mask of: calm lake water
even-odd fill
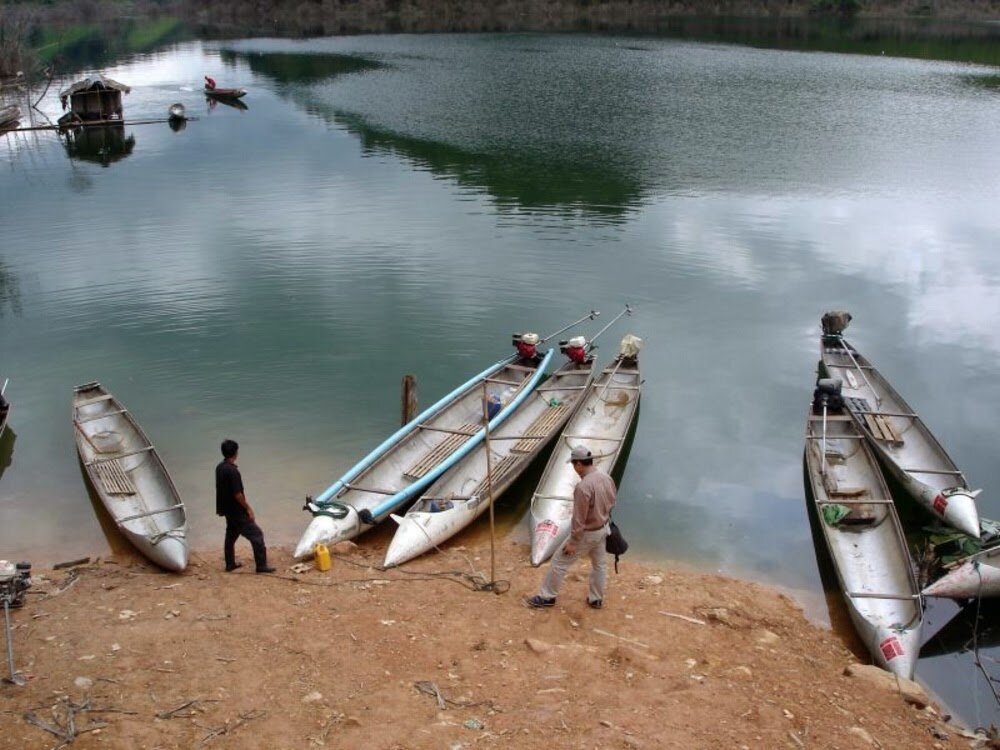
[[[1000,211],[1000,99],[996,68],[952,62],[756,48],[647,36],[507,34],[191,41],[103,63],[102,72],[133,87],[124,101],[128,119],[162,118],[175,101],[196,118],[177,133],[164,124],[126,126],[122,137],[71,144],[46,131],[0,136],[0,380],[10,377],[11,431],[0,446],[0,551],[45,565],[108,550],[76,458],[68,407],[73,385],[99,379],[131,409],[156,444],[188,505],[194,547],[221,559],[222,523],[214,516],[213,471],[222,437],[238,439],[247,491],[271,544],[292,544],[307,524],[302,499],[324,488],[398,426],[400,378],[415,373],[425,406],[507,352],[512,331],[550,332],[596,308],[609,320],[628,301],[637,311],[602,337],[599,358],[607,362],[627,331],[645,339],[643,407],[616,514],[636,553],[786,587],[818,619],[839,617],[826,609],[804,498],[802,463],[804,420],[815,376],[820,315],[831,308],[855,314],[849,337],[915,407],[977,488],[982,515],[1000,517],[1000,469],[995,458],[1000,366]],[[998,706],[967,654],[923,658],[917,675],[972,725],[1000,724]],[[207,103],[199,93],[204,74],[248,90],[245,110]],[[521,541],[528,488],[501,500],[501,527]],[[38,108],[54,121],[61,111],[56,93],[80,74],[56,81]],[[930,619],[937,628],[955,609],[936,606]]]

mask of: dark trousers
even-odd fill
[[[225,566],[231,569],[235,564],[235,544],[239,536],[242,536],[250,542],[252,546],[256,568],[259,570],[267,566],[266,549],[262,529],[245,515],[226,516],[226,527],[224,547]]]

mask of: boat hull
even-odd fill
[[[592,379],[592,363],[578,364],[569,362],[549,377],[535,392],[536,398],[529,399],[516,410],[490,438],[490,464],[487,468],[487,447],[485,441],[433,485],[403,517],[393,516],[399,525],[386,553],[384,567],[400,565],[440,545],[471,524],[489,509],[490,489],[487,484],[488,471],[493,473],[492,495],[494,500],[510,487],[574,414]]]
[[[943,576],[922,591],[925,596],[959,599],[1000,596],[1000,548],[992,548],[978,553],[962,561]]]
[[[637,359],[624,360],[620,357],[601,372],[585,393],[581,405],[565,427],[552,452],[532,499],[529,514],[529,531],[531,539],[531,564],[538,566],[548,559],[567,539],[571,530],[573,492],[579,478],[568,461],[573,446],[583,443],[594,454],[594,465],[610,474],[614,472],[622,456],[626,440],[636,417],[641,390],[641,378]]]
[[[831,415],[824,421],[822,416],[810,414],[807,420],[805,457],[811,495],[822,537],[834,569],[840,590],[854,628],[878,665],[901,677],[912,678],[919,652],[922,623],[922,608],[906,540],[887,486],[878,464],[866,440],[849,415]],[[846,517],[832,522],[826,519],[824,510],[849,512]]]
[[[827,375],[842,380],[843,393],[849,411],[887,467],[914,499],[931,513],[959,531],[978,538],[980,531],[978,510],[974,499],[977,493],[970,490],[964,476],[920,418],[875,368],[840,336],[824,336],[821,343],[822,366]]]
[[[93,383],[75,388],[73,400],[73,423],[78,454],[89,481],[101,503],[125,538],[145,556],[164,569],[177,572],[185,570],[188,560],[188,526],[184,505],[160,457],[146,435],[120,402],[98,383]]]
[[[528,367],[505,360],[485,370],[433,405],[391,436],[314,500],[307,503],[306,508],[315,515],[293,552],[296,559],[312,556],[316,543],[332,544],[353,538],[374,526],[415,498],[484,440],[483,407],[484,381],[491,396],[509,396],[509,401],[489,420],[490,430],[496,430],[532,392],[539,382],[553,355],[550,350],[537,367]]]

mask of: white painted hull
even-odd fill
[[[855,422],[847,415],[832,415],[827,419],[825,445],[822,416],[809,415],[806,436],[806,466],[819,525],[854,627],[879,666],[902,677],[911,678],[919,655],[922,620],[922,608],[908,548],[892,499],[876,460]],[[831,503],[853,509],[853,522],[846,521],[832,525],[824,520],[823,508]],[[824,468],[823,456],[824,445],[827,457]]]
[[[73,422],[77,450],[86,473],[101,502],[124,536],[144,555],[159,566],[172,571],[183,571],[188,563],[187,524],[185,509],[169,474],[148,438],[125,408],[98,383],[75,388],[73,400]]]
[[[400,524],[386,552],[384,567],[396,566],[427,552],[446,541],[480,517],[489,507],[489,493],[484,486],[487,475],[487,449],[485,441],[427,490],[418,502],[402,517],[392,516]],[[494,501],[516,480],[572,416],[591,382],[593,366],[567,363],[535,390],[536,397],[524,402],[490,437],[490,470],[495,473],[492,492]],[[439,508],[445,499],[451,507],[430,511],[431,506]],[[533,426],[546,419],[543,433]],[[553,414],[552,399],[559,403],[559,412]],[[536,437],[524,439],[533,433]]]
[[[961,599],[1000,596],[1000,546],[982,551],[963,560],[943,576],[923,590],[923,594],[927,596]]]
[[[856,421],[892,473],[912,496],[931,513],[956,529],[977,538],[980,532],[979,517],[974,494],[969,488],[964,476],[916,413],[869,362],[841,338],[824,336],[821,343],[822,364],[830,376],[841,380],[845,399],[863,399],[876,415],[867,415],[849,401],[848,407]],[[883,420],[901,440],[887,440],[875,433],[872,424],[874,419]],[[853,364],[848,350],[861,369]]]
[[[583,402],[565,428],[551,454],[538,486],[533,494],[530,511],[531,561],[536,567],[550,557],[568,537],[571,529],[573,491],[580,479],[568,461],[573,446],[584,443],[594,455],[594,465],[610,474],[617,464],[630,429],[635,419],[641,391],[641,378],[637,361],[626,367],[617,359],[597,377],[586,394]]]
[[[506,362],[487,369],[432,406],[391,436],[306,507],[314,516],[296,546],[293,556],[299,560],[313,555],[316,544],[332,544],[354,538],[383,520],[415,498],[484,440],[483,403],[484,381],[490,394],[500,395],[510,392],[510,400],[490,421],[491,429],[498,429],[523,401],[529,398],[553,356],[550,351],[537,369]],[[462,438],[456,432],[467,436],[465,442],[455,443]]]

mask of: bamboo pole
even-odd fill
[[[416,378],[413,374],[408,374],[403,377],[402,383],[401,402],[401,425],[406,425],[416,416],[417,408]]]

